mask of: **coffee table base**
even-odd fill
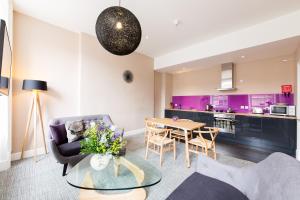
[[[146,190],[142,188],[138,188],[140,189],[135,189],[128,192],[115,194],[106,194],[92,190],[87,190],[81,189],[79,199],[82,200],[121,200],[119,199],[126,200],[145,200],[146,198]]]

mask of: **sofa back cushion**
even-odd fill
[[[54,125],[66,124],[67,122],[72,121],[77,121],[81,120],[84,121],[103,120],[107,126],[113,125],[113,123],[109,115],[105,114],[101,114],[103,115],[94,115],[80,116],[70,117],[56,118],[52,120],[49,122],[49,126]],[[51,127],[50,129],[50,138],[52,138]]]
[[[68,142],[67,134],[65,126],[65,124],[60,124],[58,125],[50,125],[51,134],[51,138],[54,140],[57,145],[60,145]]]
[[[300,162],[294,158],[286,154],[277,152],[272,154],[262,161],[256,164],[251,164],[245,167],[238,168],[222,164],[208,157],[200,155],[198,160],[197,169],[198,172],[225,182],[237,188],[251,200],[280,200],[284,199],[293,200],[298,200],[300,196]]]
[[[258,199],[271,200],[283,200],[281,199],[298,200],[300,197],[300,162],[294,158],[288,155],[281,153],[273,153],[268,157],[264,160],[254,165],[247,167],[242,168],[239,173],[236,174],[235,181],[241,191],[249,197],[249,199],[260,200]]]

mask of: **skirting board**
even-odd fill
[[[297,149],[296,152],[296,159],[300,161],[300,149]]]
[[[130,136],[144,133],[145,129],[143,128],[139,129],[138,129],[130,131],[126,131],[125,133],[125,137],[128,136]],[[11,156],[12,161],[19,160],[20,160],[21,156],[21,152],[16,152],[18,153],[13,153]],[[34,156],[34,150],[29,150],[24,152],[24,158],[29,158]],[[45,154],[44,149],[42,148],[38,148],[37,151],[37,155],[40,155]]]
[[[128,136],[136,135],[139,134],[143,134],[145,132],[145,128],[140,128],[142,129],[138,129],[130,131],[126,131],[125,133],[125,137]]]
[[[4,171],[10,168],[11,164],[10,166],[10,161],[1,161],[0,164],[0,172],[3,171]]]
[[[24,151],[24,155],[23,158],[29,158],[34,156],[34,149],[30,150]],[[12,161],[19,160],[20,160],[21,156],[21,152],[16,152],[18,153],[13,153],[11,156]],[[42,148],[38,148],[37,151],[37,155],[40,155],[45,154],[44,148],[40,147]]]

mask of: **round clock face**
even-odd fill
[[[127,70],[123,73],[123,78],[125,82],[130,83],[133,81],[133,75],[131,71]]]

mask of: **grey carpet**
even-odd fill
[[[79,190],[67,184],[65,178],[61,176],[62,170],[62,165],[58,164],[50,154],[44,156],[40,156],[38,162],[34,163],[33,159],[25,159],[21,161],[16,161],[12,163],[12,167],[7,171],[0,173],[0,200],[74,200],[78,199]],[[172,153],[165,153],[163,167],[159,167],[159,155],[149,152],[149,156],[148,161],[159,168],[162,172],[162,181],[158,184],[147,189],[148,199],[151,200],[163,200],[186,178],[195,171],[196,165],[196,156],[191,156],[191,162],[192,164],[190,168],[186,168],[184,162],[184,145],[182,144],[177,145],[177,158],[174,162]],[[137,155],[143,157],[145,152],[143,139],[143,135],[136,135],[128,138],[128,150]],[[218,155],[218,161],[227,164],[235,166],[244,166],[252,163],[250,162],[219,154]]]

